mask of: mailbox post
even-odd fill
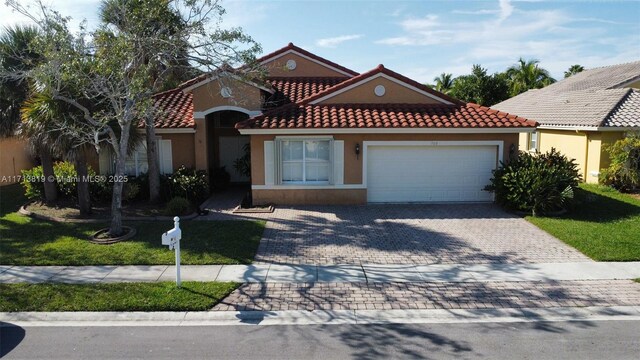
[[[181,287],[180,268],[180,250],[181,230],[179,226],[179,217],[175,216],[174,219],[174,228],[166,232],[162,236],[162,245],[168,245],[170,250],[175,250],[176,266],[176,283],[178,287]]]

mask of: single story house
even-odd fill
[[[234,75],[233,71],[197,77],[175,89],[156,95],[157,104],[166,111],[156,122],[164,171],[184,165],[213,172],[223,165],[236,183],[250,180],[234,171],[233,162],[242,155],[244,144],[251,144],[251,186],[254,204],[360,204],[382,202],[479,202],[492,200],[491,194],[483,190],[498,164],[516,152],[520,133],[534,132],[536,123],[514,115],[452,98],[380,65],[370,71],[361,74],[290,44],[258,60],[268,73],[266,80],[254,82]],[[131,160],[131,170],[144,171],[144,155]]]
[[[632,63],[589,69],[541,89],[531,90],[493,106],[495,109],[520,115],[539,123],[537,132],[520,135],[520,149],[524,151],[533,151],[546,152],[553,148],[576,160],[584,180],[589,183],[597,183],[600,170],[609,166],[610,161],[605,147],[624,137],[627,132],[640,130],[640,60]]]

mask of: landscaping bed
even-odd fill
[[[160,283],[124,283],[102,284],[0,284],[0,312],[37,311],[175,311],[204,311],[209,310],[222,299],[232,292],[240,284],[229,282],[184,282],[181,288],[177,288],[174,282],[162,282]]]
[[[574,247],[596,261],[640,261],[640,199],[631,195],[621,193],[609,187],[594,185],[582,184],[576,192],[576,203],[570,211],[563,215],[556,217],[526,217],[527,220],[566,243]]]
[[[99,224],[56,223],[34,219],[14,213],[24,201],[20,186],[11,186],[0,187],[0,233],[0,265],[160,265],[175,263],[174,253],[161,244],[161,233],[173,227],[173,221],[140,221],[124,224],[135,227],[137,234],[133,239],[106,246],[94,244],[89,241],[90,236],[104,226]],[[180,224],[184,234],[181,244],[182,263],[194,265],[223,264],[247,264],[252,262],[263,233],[265,222],[261,221],[189,221]]]

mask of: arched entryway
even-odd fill
[[[242,136],[235,128],[235,123],[249,119],[249,112],[234,110],[224,109],[209,113],[206,117],[207,125],[207,146],[209,166],[209,174],[215,174],[222,166],[229,173],[232,183],[240,184],[244,183],[248,183],[250,179],[236,170],[234,166],[235,161],[244,155],[245,151],[245,145],[249,143],[249,136]]]

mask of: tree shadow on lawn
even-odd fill
[[[613,222],[617,221],[626,220],[640,215],[640,205],[632,203],[631,198],[628,202],[619,200],[605,195],[583,189],[576,189],[576,204],[566,213],[556,218],[563,219],[601,223]]]
[[[138,234],[133,239],[110,245],[98,245],[88,241],[90,235],[106,225],[102,224],[82,224],[49,222],[33,219],[16,214],[11,214],[0,218],[0,251],[3,255],[0,263],[18,265],[81,265],[174,264],[174,254],[161,244],[161,234],[172,227],[172,222],[137,222],[128,224],[138,229]],[[249,263],[254,256],[264,228],[262,224],[251,222],[233,222],[215,224],[202,222],[185,222],[183,226],[183,239],[182,244],[184,263],[206,263],[212,261],[226,263]]]

